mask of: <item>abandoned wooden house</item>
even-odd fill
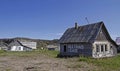
[[[99,22],[95,23],[81,26],[78,26],[76,22],[75,25],[75,27],[69,28],[68,28],[60,39],[59,41],[60,45],[60,56],[77,56],[75,55],[79,56],[81,55],[84,56],[89,56],[95,58],[109,57],[114,56],[117,54],[117,49],[118,45],[112,40],[103,22]]]
[[[32,49],[32,48],[25,46],[18,41],[16,40],[15,40],[10,43],[8,48],[10,48],[7,50],[12,51],[31,51]]]

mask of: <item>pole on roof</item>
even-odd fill
[[[85,19],[89,25],[89,22],[86,16]]]

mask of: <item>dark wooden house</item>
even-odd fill
[[[99,22],[95,23],[81,26],[78,26],[77,23],[75,23],[75,27],[69,28],[68,28],[60,39],[59,41],[60,43],[60,56],[74,56],[78,55],[81,56],[79,55],[86,56],[90,56],[94,58],[98,58],[107,57],[115,56],[117,53],[117,45],[111,38],[103,22]]]

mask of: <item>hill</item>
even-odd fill
[[[0,44],[4,44],[2,43],[8,44],[12,41],[14,40],[23,41],[30,41],[37,42],[37,47],[39,50],[42,46],[44,48],[48,45],[58,45],[58,39],[50,40],[38,39],[34,39],[21,37],[17,37],[15,38],[8,38],[0,39]]]

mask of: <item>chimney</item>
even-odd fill
[[[75,29],[79,28],[78,27],[78,25],[76,21],[75,23]]]

